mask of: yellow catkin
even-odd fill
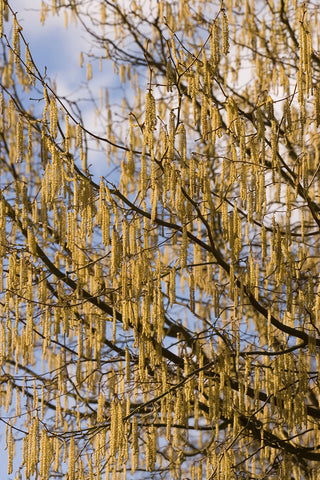
[[[12,432],[12,428],[10,425],[8,428],[9,430],[7,442],[8,460],[8,465],[7,474],[9,475],[13,473],[13,469],[14,449],[14,445]]]
[[[27,234],[28,245],[30,253],[36,257],[37,253],[37,248],[35,236],[33,231],[30,227],[29,229],[28,227]]]
[[[13,22],[13,41],[12,41],[14,53],[14,61],[15,63],[17,68],[19,68],[20,62],[20,34],[21,28],[17,21],[17,17],[15,16],[14,15]]]
[[[78,147],[82,148],[82,128],[80,124],[77,124],[76,129],[76,137],[75,146]]]
[[[90,62],[87,63],[86,73],[86,77],[87,81],[90,81],[92,78],[92,66]]]
[[[64,25],[66,29],[68,28],[68,24],[69,20],[68,15],[68,13],[65,9],[64,14]]]
[[[146,95],[145,117],[145,128],[148,133],[153,131],[155,127],[157,122],[156,111],[156,106],[154,97],[151,90],[149,90]]]
[[[0,0],[0,38],[2,38],[3,34],[3,20],[4,14],[3,16],[4,12],[4,0]]]
[[[226,13],[223,9],[221,20],[222,26],[222,49],[224,54],[227,55],[229,52],[229,29],[228,18]]]
[[[49,470],[50,468],[52,456],[51,443],[49,438],[45,429],[42,429],[40,439],[40,451],[41,455],[40,456],[40,475],[43,480],[49,480],[50,472]]]
[[[70,136],[71,138],[70,130],[69,119],[69,115],[66,115],[65,118],[65,145],[64,145],[66,153],[67,152],[69,152],[70,146]]]
[[[30,459],[30,473],[32,473],[33,474],[35,470],[39,460],[39,424],[38,417],[36,414],[31,425],[30,437],[29,446],[30,447],[29,454],[31,458]]]
[[[219,27],[217,19],[213,22],[211,31],[210,40],[211,57],[214,67],[218,66],[220,59],[221,53],[220,55],[221,50],[220,45],[220,36]]]
[[[170,111],[169,125],[169,129],[168,148],[168,156],[169,160],[173,160],[174,158],[175,138],[176,134],[175,121],[176,117],[173,110]]]
[[[79,57],[79,67],[82,68],[84,61],[84,57],[83,52],[80,52]]]
[[[102,25],[106,24],[107,16],[106,6],[104,2],[103,1],[100,5],[100,20]]]
[[[181,159],[183,163],[186,163],[187,145],[186,132],[184,124],[182,122],[179,127],[177,131],[177,135],[179,135],[179,143],[178,148]]]
[[[57,134],[58,114],[57,110],[57,106],[55,97],[51,97],[50,102],[50,133],[53,138],[56,138]]]
[[[71,436],[70,441],[68,455],[68,480],[75,480],[76,476],[75,475],[75,440],[74,436]]]
[[[23,160],[24,148],[23,126],[23,119],[20,115],[19,117],[16,128],[16,162],[19,162]]]
[[[138,421],[136,416],[134,416],[132,422],[132,434],[131,455],[131,471],[132,475],[137,469],[139,464],[139,452],[138,431]]]
[[[100,392],[98,397],[97,416],[97,422],[102,422],[104,418],[105,399],[105,398],[102,392]]]
[[[208,110],[207,95],[202,94],[201,105],[201,125],[202,135],[204,139],[206,139],[208,132],[208,124],[207,115]]]

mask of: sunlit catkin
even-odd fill
[[[52,457],[52,450],[51,441],[44,427],[41,431],[40,442],[40,475],[43,480],[49,480],[50,476],[50,468]]]
[[[70,439],[68,455],[68,479],[73,480],[75,480],[75,459],[76,461],[75,454],[75,439],[73,435],[72,435]]]
[[[220,34],[218,21],[219,20],[215,19],[212,25],[211,33],[210,37],[211,57],[213,64],[214,67],[218,66],[218,65],[220,61],[221,52],[220,43]]]
[[[22,116],[19,116],[19,117],[16,128],[16,162],[22,161],[23,157],[24,149],[24,145],[23,126],[23,120]]]
[[[229,29],[228,18],[226,13],[225,10],[223,10],[221,19],[222,29],[222,49],[224,54],[227,55],[229,52]]]
[[[87,81],[90,81],[92,78],[92,66],[90,62],[87,63],[86,71],[86,75]]]
[[[177,131],[178,138],[179,142],[178,149],[182,162],[185,163],[186,161],[187,149],[187,145],[186,132],[185,127],[183,123],[181,123]]]
[[[0,0],[0,38],[2,38],[3,32],[3,20],[4,14],[3,16],[4,6],[4,0]]]
[[[145,101],[146,102],[145,107],[145,128],[147,132],[148,133],[154,132],[153,131],[157,123],[156,110],[156,106],[154,97],[151,90],[148,90]]]
[[[12,431],[12,427],[10,426],[9,425],[8,430],[9,430],[7,442],[8,459],[8,463],[7,474],[9,475],[13,473],[13,467],[14,451],[14,447]]]
[[[52,96],[50,99],[50,133],[53,138],[56,138],[57,134],[58,116],[57,106],[56,102],[56,98]]]
[[[207,113],[208,109],[207,97],[206,95],[202,95],[201,104],[201,125],[202,135],[204,139],[206,139],[208,131]]]

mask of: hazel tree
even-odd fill
[[[216,479],[315,479],[319,477],[320,445],[319,421],[320,315],[320,136],[320,36],[318,3],[297,0],[153,1],[43,1],[38,28],[51,14],[76,23],[89,37],[88,51],[80,54],[80,67],[86,68],[89,97],[96,112],[96,128],[86,122],[83,104],[59,95],[50,73],[37,65],[17,13],[8,0],[1,0],[0,233],[1,290],[0,309],[0,418],[8,456],[8,478],[23,479]],[[100,67],[112,72],[121,86],[122,99],[104,89],[90,92],[90,83]],[[98,177],[91,172],[98,155],[100,164]]]

